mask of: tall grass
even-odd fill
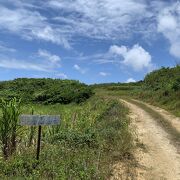
[[[0,179],[10,178],[43,179],[105,179],[110,175],[111,167],[115,159],[123,158],[125,154],[130,153],[132,146],[132,136],[128,127],[130,121],[126,117],[127,109],[123,106],[113,100],[103,97],[94,96],[86,102],[79,105],[75,104],[63,105],[59,104],[53,105],[46,105],[34,104],[34,114],[58,114],[61,118],[61,123],[57,126],[43,126],[42,135],[42,147],[39,165],[34,170],[35,154],[33,145],[29,147],[23,146],[24,142],[29,142],[29,131],[33,134],[29,128],[23,127],[23,135],[21,135],[21,141],[18,147],[21,147],[20,152],[5,162],[0,159]],[[32,114],[31,105],[23,106],[23,113],[28,114]]]
[[[2,149],[3,155],[5,159],[6,159],[16,151],[16,144],[17,140],[16,139],[17,135],[18,123],[20,112],[21,100],[16,100],[18,99],[14,98],[13,99],[9,101],[5,101],[4,99],[1,99],[0,104],[0,106],[2,110],[2,116],[0,119],[0,137]]]

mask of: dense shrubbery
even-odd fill
[[[23,101],[28,102],[41,102],[46,104],[51,103],[58,103],[67,104],[73,102],[79,103],[84,101],[90,97],[93,93],[91,88],[84,84],[79,82],[79,81],[70,80],[48,79],[31,79],[23,78],[19,79],[16,79],[12,81],[10,81],[0,82],[0,97],[11,98],[13,97],[22,98]]]
[[[158,70],[156,70],[152,72],[147,75],[146,76],[143,82],[142,88],[133,92],[134,96],[150,103],[159,106],[161,106],[166,109],[171,111],[178,116],[180,116],[180,111],[179,113],[180,105],[180,66],[177,66],[173,68],[164,68],[164,67]]]
[[[159,90],[174,91],[179,91],[180,89],[180,66],[177,66],[173,68],[164,68],[164,67],[158,70],[152,72],[147,75],[146,76],[144,80],[144,87],[147,89],[155,90],[155,91]]]

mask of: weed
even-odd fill
[[[0,139],[2,143],[2,151],[5,159],[7,159],[10,155],[14,153],[16,149],[16,145],[17,139],[16,140],[17,135],[18,123],[20,112],[21,99],[20,101],[16,100],[16,98],[11,99],[13,100],[7,101],[1,99],[0,106],[2,109],[2,116],[0,119]]]
[[[4,179],[7,178],[11,178],[42,179],[106,179],[110,174],[111,170],[111,166],[114,162],[114,160],[121,159],[129,154],[133,145],[132,140],[133,136],[129,129],[129,119],[126,117],[127,113],[127,109],[116,101],[109,99],[111,98],[94,96],[87,101],[78,105],[76,104],[62,105],[58,104],[54,105],[33,104],[33,109],[36,114],[59,114],[61,118],[61,124],[57,126],[49,127],[44,126],[42,130],[42,147],[39,165],[34,170],[35,157],[34,146],[27,147],[22,145],[24,142],[29,143],[29,128],[22,127],[21,141],[19,145],[21,148],[16,155],[11,156],[7,161],[0,160],[0,166],[1,170],[0,174],[0,178]],[[30,104],[22,107],[23,113],[31,114],[32,109]]]

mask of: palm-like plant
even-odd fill
[[[7,101],[1,98],[0,105],[0,106],[2,110],[2,116],[0,119],[0,139],[2,143],[2,151],[5,159],[7,159],[10,155],[14,153],[16,149],[16,144],[17,130],[20,111],[21,100],[17,100],[16,98],[11,99],[13,100]]]

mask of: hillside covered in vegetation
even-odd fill
[[[180,116],[180,111],[179,113],[180,105],[180,67],[178,64],[177,66],[172,68],[166,67],[168,68],[162,67],[162,68],[149,73],[145,77],[143,81],[136,82],[134,83],[117,83],[97,84],[93,86],[96,90],[100,89],[104,91],[104,92],[108,90],[108,94],[111,95],[119,95],[122,97],[139,99],[141,100],[157,106],[162,107],[174,113],[175,115]]]
[[[177,67],[169,68],[164,68],[164,67],[158,70],[156,70],[148,74],[145,78],[142,85],[142,88],[135,93],[134,94],[136,97],[155,105],[160,106],[175,113],[176,115],[180,116],[180,111],[179,113],[180,105],[180,66],[175,66]]]
[[[98,84],[89,86],[74,80],[44,79],[30,79],[24,78],[8,81],[0,82],[0,97],[4,98],[0,102],[0,179],[14,178],[41,179],[73,179],[106,179],[112,175],[114,164],[117,161],[123,162],[128,168],[128,174],[131,167],[135,163],[133,155],[133,151],[136,145],[134,141],[136,139],[136,132],[129,127],[130,123],[128,115],[129,111],[119,100],[123,98],[127,100],[138,99],[164,108],[170,110],[179,117],[180,101],[180,66],[172,68],[162,68],[152,72],[147,75],[144,80],[134,83],[120,83]],[[39,162],[35,158],[35,152],[37,140],[37,127],[19,126],[19,115],[28,114],[59,115],[61,119],[60,125],[54,126],[47,126],[43,127],[42,138],[42,146]],[[138,141],[137,146],[143,146]],[[22,99],[23,103],[18,99]]]
[[[84,101],[90,97],[93,93],[90,87],[78,81],[72,80],[49,79],[36,79],[30,78],[32,79],[24,78],[21,78],[10,81],[6,81],[0,82],[0,97],[3,97],[7,99],[11,99],[12,97],[21,98],[23,99],[21,100],[27,103],[30,102],[35,102],[47,104],[52,104],[56,103],[67,104],[72,102],[79,103]]]
[[[156,70],[146,75],[145,79],[144,80],[144,86],[146,90],[150,89],[151,90],[157,91],[161,90],[162,92],[162,89],[165,93],[166,94],[170,93],[171,91],[176,92],[176,91],[180,91],[180,66],[177,66],[173,68],[166,68],[164,67],[158,70]]]

